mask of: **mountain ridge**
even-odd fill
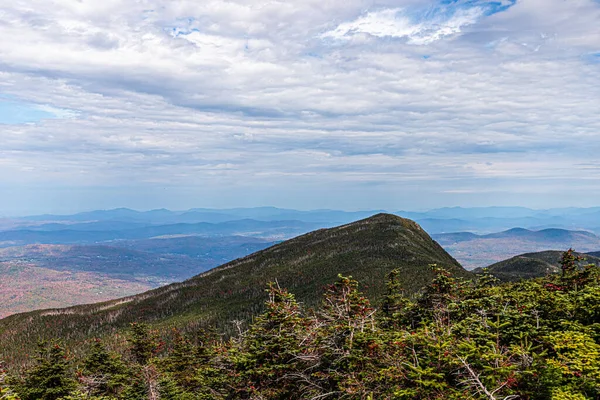
[[[563,251],[548,250],[546,251],[527,253],[521,254],[493,264],[486,267],[489,272],[497,278],[504,282],[511,282],[526,279],[539,278],[551,274],[560,272],[560,267],[559,265]],[[584,258],[577,264],[581,265],[592,264],[600,265],[600,258],[591,254],[574,252],[574,255]],[[478,268],[473,270],[474,273],[482,273],[484,268]]]
[[[124,328],[131,322],[141,321],[172,326],[213,325],[226,332],[232,329],[231,320],[248,320],[262,310],[264,290],[267,283],[276,280],[296,294],[299,300],[310,306],[318,302],[323,287],[337,279],[338,274],[351,275],[362,283],[364,292],[376,300],[383,294],[386,274],[394,268],[400,269],[405,289],[409,292],[417,291],[431,280],[434,274],[429,265],[435,263],[447,268],[458,277],[470,277],[469,273],[437,243],[415,222],[387,214],[378,214],[366,219],[334,228],[317,230],[286,241],[223,265],[182,282],[169,285],[134,296],[97,304],[78,306],[62,309],[52,309],[8,316],[0,321],[0,353],[9,350],[1,343],[12,343],[11,348],[31,347],[31,338],[62,337],[66,340],[77,343],[92,335],[106,335]],[[13,352],[10,357],[21,357]]]

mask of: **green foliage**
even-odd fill
[[[42,342],[39,346],[38,356],[36,360],[36,365],[26,372],[24,381],[17,388],[17,392],[22,400],[57,400],[69,395],[76,389],[76,382],[71,373],[68,356],[66,354],[64,349],[59,343],[55,342],[49,344]]]
[[[299,367],[303,351],[302,342],[308,339],[307,334],[310,321],[304,317],[300,308],[293,295],[282,289],[274,283],[270,283],[268,290],[269,299],[266,303],[266,311],[256,319],[251,327],[234,346],[229,357],[235,370],[238,371],[240,385],[237,394],[243,397],[251,397],[281,399],[292,398],[303,390],[296,385],[296,376],[302,371]]]
[[[575,255],[573,249],[571,248],[564,252],[561,258],[560,264],[563,276],[575,273],[577,268],[577,262],[583,259],[583,257]]]
[[[128,338],[130,355],[133,361],[141,365],[147,365],[151,357],[157,353],[160,349],[161,345],[155,332],[151,331],[147,324],[139,323],[132,323]]]
[[[0,400],[19,400],[17,395],[12,389],[8,381],[10,380],[7,373],[3,368],[3,364],[0,360]]]
[[[81,364],[78,389],[74,385],[70,370],[64,358],[59,369],[35,367],[29,371],[19,389],[34,390],[37,383],[39,392],[23,399],[59,397],[40,397],[48,388],[48,383],[37,378],[43,369],[45,376],[61,376],[56,382],[63,382],[65,399],[153,399],[184,400],[267,399],[272,400],[329,399],[467,399],[590,400],[600,398],[600,291],[598,267],[566,268],[566,274],[500,284],[486,271],[474,281],[465,281],[434,264],[431,269],[433,279],[416,295],[408,295],[397,271],[389,272],[386,290],[377,309],[359,289],[358,280],[340,274],[334,283],[324,287],[319,306],[313,309],[298,302],[295,296],[275,283],[269,284],[263,312],[255,318],[246,331],[225,341],[206,331],[185,332],[175,329],[155,332],[143,324],[132,324],[127,336],[130,349],[125,353],[133,362],[126,367],[120,357],[107,351],[100,341],[94,341]],[[85,385],[85,377],[103,377],[99,386]],[[46,354],[41,360],[58,360]]]
[[[552,374],[560,383],[562,390],[568,388],[571,394],[579,394],[584,396],[594,394],[598,394],[598,388],[600,388],[600,345],[585,333],[576,331],[559,331],[548,335],[547,340],[553,351],[553,357],[549,358],[547,362]]]
[[[87,355],[82,364],[82,367],[78,374],[79,381],[86,396],[115,396],[119,395],[128,380],[128,369],[119,354],[109,353],[100,339],[94,339],[91,343],[91,347]]]
[[[400,271],[397,269],[393,269],[386,277],[386,291],[381,304],[381,314],[385,325],[389,327],[393,324],[396,316],[406,304],[406,298],[403,293],[403,288],[400,279]]]

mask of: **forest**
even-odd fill
[[[319,307],[306,307],[275,281],[265,291],[265,311],[254,319],[249,327],[227,338],[208,328],[186,333],[172,328],[168,331],[141,323],[132,323],[118,347],[99,338],[88,340],[86,354],[75,356],[59,339],[41,343],[34,363],[20,371],[1,371],[0,376],[0,398],[16,400],[201,399],[483,399],[492,400],[527,399],[578,400],[600,398],[600,269],[593,265],[578,267],[578,257],[570,250],[562,255],[559,273],[542,278],[500,284],[487,270],[472,279],[456,277],[443,268],[431,265],[435,278],[417,294],[405,294],[399,270],[388,273],[385,293],[378,304],[372,304],[352,277],[340,275],[334,283],[326,286]]]

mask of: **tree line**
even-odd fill
[[[336,282],[326,287],[319,307],[309,308],[298,303],[294,296],[275,282],[266,289],[266,308],[245,331],[239,324],[239,334],[225,338],[213,331],[203,329],[192,333],[173,329],[168,333],[144,324],[132,323],[128,331],[126,348],[116,352],[100,339],[90,339],[85,357],[76,360],[59,340],[40,344],[35,364],[20,374],[0,372],[0,400],[55,400],[164,399],[168,400],[223,399],[480,399],[493,400],[526,399],[579,400],[600,398],[600,269],[593,265],[577,268],[577,258],[570,249],[562,255],[561,274],[502,285],[486,271],[471,281],[455,277],[446,270],[432,265],[436,278],[417,295],[404,294],[401,274],[396,269],[388,275],[384,299],[375,307],[361,292],[357,281],[348,276],[340,276]]]

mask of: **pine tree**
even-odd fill
[[[242,377],[239,395],[259,398],[278,399],[286,399],[299,398],[303,390],[298,381],[302,379],[301,372],[302,359],[305,355],[301,343],[307,339],[307,329],[309,322],[302,314],[300,308],[293,295],[282,289],[277,284],[271,283],[268,289],[269,298],[266,304],[266,311],[256,319],[249,331],[245,333],[233,356],[235,367]]]
[[[362,393],[363,399],[367,397],[363,384],[357,378],[358,371],[369,363],[368,358],[373,356],[372,352],[378,348],[376,322],[374,317],[375,311],[368,299],[358,290],[358,282],[350,276],[346,277],[339,274],[337,282],[325,288],[322,305],[316,316],[315,343],[315,351],[318,355],[318,363],[314,366],[313,385],[320,388],[319,396],[327,396],[339,397],[343,393]]]
[[[18,393],[22,400],[56,400],[66,396],[73,392],[76,388],[76,382],[71,376],[70,365],[64,349],[60,344],[56,343],[47,344],[43,342],[39,344],[39,354],[34,367],[27,371],[24,381],[18,388]]]
[[[563,277],[569,275],[575,272],[577,268],[577,262],[581,261],[583,258],[574,254],[574,250],[571,248],[562,254],[560,263]]]
[[[398,269],[394,269],[386,276],[386,292],[382,300],[380,317],[382,327],[386,329],[399,328],[403,321],[401,320],[404,313],[410,304],[409,300],[404,294],[403,287],[400,280],[400,272]]]
[[[90,350],[82,365],[82,369],[79,374],[79,379],[84,387],[84,392],[88,395],[104,395],[113,396],[118,394],[127,380],[127,368],[119,355],[109,353],[100,339],[93,339]]]
[[[130,326],[128,341],[130,345],[129,351],[134,361],[141,365],[147,365],[150,360],[159,350],[161,346],[158,340],[155,332],[152,332],[147,324],[139,323],[132,323]]]
[[[9,378],[7,373],[4,368],[3,364],[0,360],[0,400],[18,400],[16,393],[12,389],[8,382]]]

